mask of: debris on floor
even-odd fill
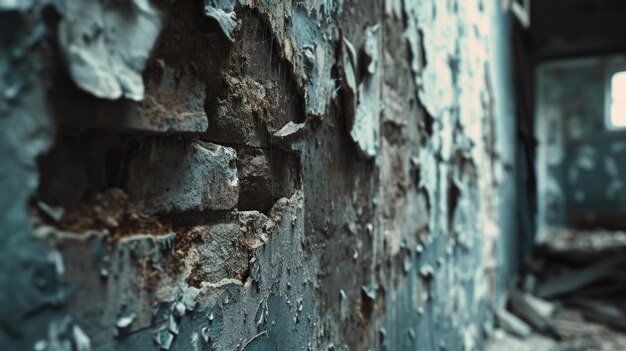
[[[534,261],[527,265],[523,278],[509,290],[506,305],[495,312],[497,327],[487,345],[485,350],[539,351],[583,351],[590,350],[611,351],[626,350],[626,272],[626,234],[621,232],[559,230],[553,229],[548,235],[544,235],[536,248]]]

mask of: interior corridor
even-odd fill
[[[486,349],[494,350],[626,350],[626,259],[626,190],[624,186],[626,171],[626,69],[625,42],[619,33],[626,33],[624,21],[620,20],[626,5],[613,1],[532,1],[528,26],[518,26],[515,52],[522,58],[518,62],[518,90],[521,94],[522,116],[527,132],[533,135],[529,143],[533,145],[532,172],[536,181],[536,193],[530,195],[529,201],[536,204],[536,234],[528,236],[533,244],[515,280],[509,288],[507,302],[497,313],[498,327]]]

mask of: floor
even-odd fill
[[[496,313],[497,326],[485,348],[489,351],[585,351],[589,350],[608,351],[626,351],[626,233],[611,231],[586,231],[557,228],[551,228],[541,233],[533,261],[527,265],[517,284],[510,289],[507,304]]]
[[[526,337],[519,337],[500,329],[496,329],[486,347],[485,351],[586,351],[590,350],[605,351],[621,351],[626,350],[626,335],[605,325],[586,320],[580,311],[572,309],[568,309],[558,312],[552,317],[552,321],[563,335],[562,341],[536,332]]]

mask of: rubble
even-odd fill
[[[80,233],[91,231],[108,232],[112,240],[131,234],[164,234],[169,232],[171,228],[161,222],[155,217],[144,214],[131,204],[127,194],[120,188],[110,188],[81,203],[71,205],[66,208],[56,206],[51,214],[51,207],[40,201],[37,202],[37,209],[41,212],[43,219],[56,228],[69,232]]]
[[[527,266],[526,274],[518,285],[514,286],[509,293],[507,305],[509,309],[496,312],[499,329],[488,344],[487,350],[498,350],[529,351],[538,349],[551,351],[580,350],[626,350],[626,305],[622,297],[626,288],[619,277],[623,277],[624,261],[619,252],[624,249],[622,237],[623,233],[618,232],[613,235],[606,231],[578,231],[569,229],[553,230],[551,235],[543,236],[536,252],[535,261]],[[534,332],[527,334],[523,324],[517,323],[516,316],[528,323]]]
[[[617,264],[624,261],[622,257],[614,256],[591,265],[585,269],[572,271],[562,273],[558,276],[544,282],[537,287],[537,295],[545,298],[553,297],[567,293],[570,293],[596,281],[601,279],[608,274],[615,268]]]
[[[536,308],[536,306],[531,301],[530,295],[515,290],[509,292],[509,301],[512,311],[533,327],[538,332],[560,339],[560,335],[558,329],[555,328],[548,315],[544,315],[542,310]]]
[[[498,326],[507,332],[516,336],[523,338],[525,338],[531,335],[532,331],[531,327],[513,314],[504,309],[499,309],[495,314],[497,321]]]
[[[618,253],[626,251],[626,233],[622,231],[613,231],[597,229],[595,230],[572,230],[561,228],[552,227],[544,229],[541,234],[537,243],[536,251],[543,256],[551,255],[554,256],[561,256],[566,255],[571,259],[575,259],[590,260],[592,256],[600,254],[614,253]]]

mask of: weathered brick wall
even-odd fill
[[[73,350],[197,350],[386,349],[471,350],[480,348],[490,324],[489,304],[498,303],[514,260],[508,258],[515,233],[514,178],[514,118],[510,104],[506,36],[508,23],[500,4],[483,1],[281,1],[273,0],[139,1],[58,1],[0,2],[1,173],[0,342],[4,349]]]

